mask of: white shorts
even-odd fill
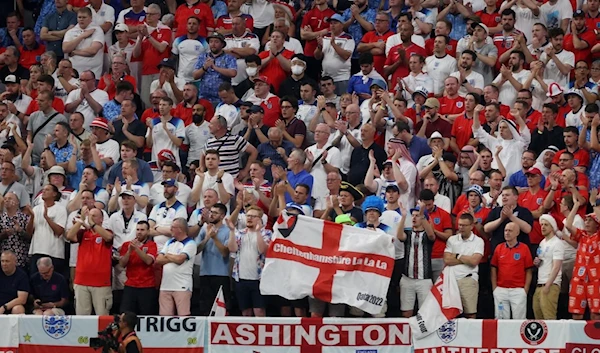
[[[418,304],[419,308],[422,306],[433,285],[432,279],[414,279],[410,278],[403,274],[400,283],[400,293],[401,311],[412,311],[414,308],[415,300],[418,300]]]

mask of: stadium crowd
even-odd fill
[[[387,233],[395,239],[395,265],[384,310],[377,316],[406,317],[413,315],[446,265],[453,268],[467,318],[538,319],[600,317],[600,212],[597,188],[600,181],[599,103],[600,61],[600,0],[422,0],[300,0],[296,1],[242,0],[37,0],[0,3],[0,238],[1,244],[0,313],[62,315],[132,311],[142,315],[209,315],[220,287],[230,314],[249,316],[365,316],[360,310],[311,298],[293,301],[259,294],[260,279],[275,220],[283,211]]]

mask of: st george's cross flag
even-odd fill
[[[278,295],[289,300],[301,299],[308,296],[330,303],[343,303],[360,309],[371,314],[379,314],[384,306],[388,288],[394,265],[394,246],[390,235],[313,218],[289,215],[284,211],[279,217],[274,227],[273,238],[266,255],[266,259],[260,282],[260,290],[263,295]]]
[[[211,311],[210,316],[216,316],[218,317],[227,316],[226,304],[225,303],[223,291],[223,288],[224,287],[220,286],[217,294],[214,301]]]
[[[420,307],[416,316],[410,318],[409,321],[414,339],[418,339],[423,338],[435,332],[442,326],[462,313],[463,309],[458,285],[452,266],[446,266],[429,293],[424,302]]]

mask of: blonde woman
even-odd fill
[[[30,78],[25,88],[25,93],[29,96],[34,100],[36,99],[37,95],[37,83],[40,76],[45,73],[43,68],[41,64],[35,64],[30,66]]]

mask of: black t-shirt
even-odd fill
[[[492,255],[497,245],[502,243],[505,241],[504,236],[504,230],[506,225],[511,222],[508,218],[502,222],[500,226],[494,230],[491,234],[490,243],[491,245]],[[518,206],[514,209],[513,213],[520,219],[531,225],[533,224],[534,218],[529,210],[520,206]],[[497,220],[499,218],[500,218],[503,207],[495,207],[489,214],[487,219],[485,223]],[[518,241],[526,244],[530,244],[529,238],[528,234],[521,231],[517,239]]]
[[[384,169],[382,167],[387,157],[387,155],[383,148],[375,143],[374,143],[366,150],[362,145],[355,148],[351,154],[350,167],[348,175],[348,182],[353,185],[363,184],[368,169],[370,165],[369,156],[369,151],[373,149],[377,166],[380,171]]]
[[[13,299],[17,298],[18,291],[30,292],[29,279],[25,271],[17,267],[15,272],[12,275],[8,276],[3,272],[5,271],[0,271],[0,305],[2,305],[13,300]]]
[[[69,291],[67,283],[64,277],[60,274],[56,272],[53,272],[52,277],[47,281],[41,278],[40,274],[36,273],[31,276],[31,293],[35,299],[40,299],[42,303],[55,302],[59,302],[63,298],[69,298]]]
[[[19,64],[18,63],[17,68],[13,73],[9,70],[8,66],[5,66],[0,69],[0,80],[4,80],[6,76],[11,75],[15,75],[17,78],[17,80],[26,79],[24,80],[29,80],[30,77],[29,70],[28,70]]]
[[[256,148],[258,148],[258,146],[261,142],[258,138],[254,129],[252,129],[248,138],[248,142]],[[260,129],[265,136],[269,136],[268,135],[269,126],[264,125],[260,127]],[[239,135],[243,137],[246,133],[248,129],[248,127],[246,127],[241,130],[239,134]]]
[[[342,209],[343,213],[346,214],[350,215],[350,217],[354,218],[357,223],[363,222],[363,213],[361,209],[355,206],[350,209],[345,211]],[[332,220],[330,221],[334,221],[337,216],[337,214],[335,210],[331,210],[328,216]]]
[[[138,119],[134,119],[129,125],[127,131],[128,131],[135,136],[140,136],[145,137],[147,130],[147,126]],[[123,126],[123,123],[121,119],[117,119],[113,121],[113,125],[115,132],[112,138],[120,144],[124,141],[128,139],[125,135],[122,130]],[[142,159],[143,148],[139,148],[137,157]]]

